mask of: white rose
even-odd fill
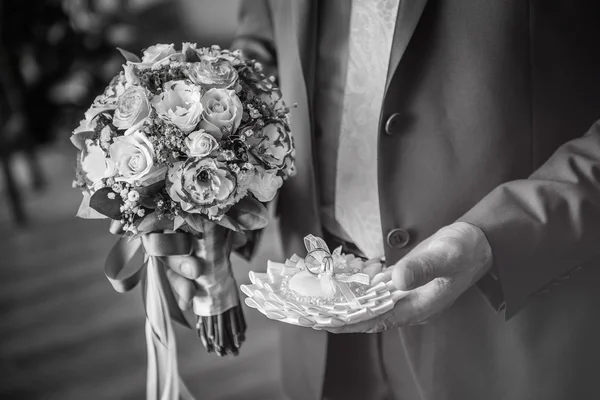
[[[141,86],[133,86],[128,89],[119,97],[113,119],[113,124],[120,129],[127,129],[147,118],[150,113],[150,107],[146,92]]]
[[[261,202],[267,202],[272,200],[283,183],[283,179],[277,175],[277,170],[272,169],[270,170],[266,170],[258,171],[251,182],[248,190]]]
[[[191,157],[206,157],[218,147],[218,143],[213,136],[204,131],[205,130],[200,129],[200,130],[190,133],[184,142],[187,148],[187,155]]]
[[[160,117],[173,123],[186,133],[194,130],[200,121],[204,107],[201,102],[201,93],[198,87],[188,82],[182,80],[165,82],[163,92],[152,99],[152,105],[155,109]]]
[[[176,53],[176,51],[173,44],[157,44],[147,48],[143,51],[142,62],[147,63],[154,63],[163,59],[171,55]]]
[[[82,171],[84,172],[88,180],[89,180],[94,184],[104,178],[107,178],[115,174],[115,165],[113,161],[107,157],[106,153],[98,144],[98,143],[88,138],[85,142],[85,147],[81,154],[80,163]]]
[[[201,85],[205,88],[212,88],[231,89],[235,87],[238,79],[238,74],[232,63],[225,59],[221,58],[205,57],[199,62],[193,63],[185,72],[191,81],[196,84]]]
[[[243,110],[243,106],[240,100],[233,90],[213,88],[209,90],[202,96],[203,114],[203,119],[200,123],[200,127],[220,140],[224,132],[231,133],[237,130],[241,122]]]
[[[117,170],[121,176],[116,180],[121,180],[130,183],[137,181],[143,181],[143,178],[148,176],[153,170],[154,163],[153,158],[153,146],[143,133],[138,131],[126,136],[116,137],[109,148],[109,153],[112,160],[115,164]]]
[[[133,65],[140,69],[145,69],[150,68],[156,65],[167,64],[172,60],[183,61],[183,54],[176,52],[173,44],[156,44],[158,45],[151,46],[144,50],[141,62],[136,63],[131,61],[127,64]]]

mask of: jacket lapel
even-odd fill
[[[290,121],[296,149],[296,175],[282,187],[279,199],[280,207],[285,210],[280,221],[282,230],[286,232],[286,236],[282,238],[286,251],[292,251],[300,254],[304,253],[303,237],[308,234],[320,235],[320,223],[317,205],[317,192],[314,167],[311,115],[312,89],[314,78],[314,67],[316,28],[315,20],[316,0],[271,0],[277,51],[280,84],[284,100],[288,106],[297,105],[290,113]],[[297,237],[287,233],[292,231]]]
[[[401,0],[400,2],[396,24],[388,69],[386,91],[401,59],[405,52],[411,38],[421,17],[422,13],[428,0]]]

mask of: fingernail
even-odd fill
[[[192,269],[191,264],[187,263],[189,262],[185,262],[181,264],[181,269],[184,274],[189,276],[190,274],[191,276]]]
[[[371,282],[372,287],[373,286],[383,281],[386,275],[385,274],[380,272],[381,273],[376,274],[373,278]]]

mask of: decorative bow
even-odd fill
[[[304,243],[308,253],[305,259],[305,266],[307,271],[318,277],[320,281],[322,290],[326,297],[330,299],[334,297],[338,290],[340,291],[349,304],[356,308],[362,308],[362,304],[358,300],[348,285],[350,283],[358,283],[364,285],[368,285],[370,281],[369,275],[363,273],[349,274],[342,272],[347,266],[346,258],[341,253],[341,247],[339,247],[331,253],[327,245],[323,239],[310,235],[304,237]]]
[[[111,250],[105,264],[105,274],[116,291],[123,293],[132,290],[141,280],[144,285],[143,289],[146,312],[146,325],[145,329],[148,355],[147,388],[147,400],[172,400],[176,399],[193,400],[193,397],[179,376],[175,337],[171,322],[171,318],[186,326],[194,326],[180,310],[172,292],[159,257],[174,255],[189,255],[193,249],[190,235],[183,233],[163,234],[155,233],[132,239],[122,237]],[[119,234],[118,224],[112,224],[111,233]],[[143,264],[136,260],[136,255],[143,255]]]

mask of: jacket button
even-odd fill
[[[387,238],[387,242],[390,247],[395,248],[403,248],[407,246],[410,240],[410,234],[406,230],[402,229],[393,229],[388,233]]]
[[[398,113],[393,113],[387,120],[385,124],[385,131],[388,135],[392,135],[400,132],[401,115]]]

